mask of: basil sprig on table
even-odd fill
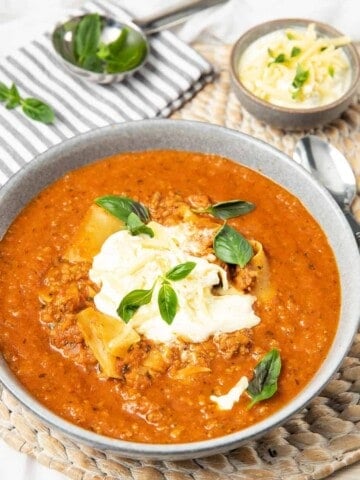
[[[193,212],[198,213],[206,213],[210,214],[216,218],[225,220],[237,217],[248,213],[255,209],[255,205],[252,203],[247,201],[239,200],[233,200],[229,201],[219,202],[209,206],[204,209],[196,210]]]
[[[103,21],[99,14],[95,13],[86,15],[81,19],[76,28],[74,34],[74,55],[76,63],[85,69],[99,73],[119,73],[128,71],[133,69],[142,63],[146,56],[148,48],[147,43],[141,34],[134,29],[126,26],[121,29],[117,38],[113,41],[109,43],[105,43],[101,42],[101,33],[103,25]]]
[[[249,409],[259,402],[271,398],[277,391],[277,382],[281,369],[281,360],[279,351],[277,349],[273,349],[268,352],[256,366],[254,370],[254,376],[247,388],[247,392],[252,399],[247,408]]]
[[[55,116],[53,109],[47,104],[38,99],[29,97],[24,99],[20,95],[18,89],[14,83],[12,83],[11,88],[7,87],[4,83],[0,82],[0,101],[5,103],[5,107],[8,109],[12,109],[21,106],[23,113],[33,120],[48,124],[53,123]]]
[[[163,320],[170,325],[173,321],[176,315],[178,307],[178,300],[176,292],[171,285],[170,281],[178,281],[183,279],[189,275],[196,265],[196,262],[186,262],[176,266],[170,270],[162,277],[156,279],[151,289],[147,290],[136,289],[130,292],[122,299],[117,310],[118,315],[127,323],[141,306],[151,303],[153,292],[156,284],[160,279],[162,283],[158,293],[158,305],[160,314]]]
[[[126,226],[130,233],[135,236],[143,233],[153,237],[154,233],[152,229],[146,226],[150,219],[149,209],[140,203],[128,197],[116,195],[106,195],[98,198],[94,200],[95,203],[125,223]]]

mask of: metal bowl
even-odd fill
[[[119,152],[168,149],[210,153],[226,157],[260,172],[284,187],[298,197],[325,231],[335,256],[340,274],[342,303],[340,320],[336,335],[330,350],[316,374],[306,387],[289,403],[268,418],[233,434],[213,439],[190,443],[174,444],[144,444],[119,440],[102,436],[74,425],[54,414],[37,401],[18,381],[2,358],[0,362],[0,379],[11,393],[45,422],[79,442],[103,450],[115,452],[126,457],[174,460],[199,457],[230,450],[261,435],[284,422],[307,404],[313,397],[317,395],[335,372],[350,347],[358,326],[360,311],[360,258],[352,232],[342,213],[330,195],[302,168],[281,152],[261,141],[238,132],[221,127],[199,122],[161,120],[149,120],[122,124],[92,131],[69,140],[41,154],[9,181],[0,192],[0,239],[20,211],[38,192],[68,171],[96,160]]]
[[[356,93],[360,77],[360,60],[354,45],[350,44],[343,47],[345,53],[349,59],[351,71],[351,83],[347,91],[337,100],[326,105],[310,108],[294,108],[277,106],[261,99],[248,90],[239,79],[238,72],[239,61],[247,48],[258,39],[269,33],[279,30],[296,27],[305,28],[311,23],[315,23],[316,33],[328,37],[339,37],[344,35],[327,24],[316,22],[306,19],[281,19],[260,24],[249,30],[236,41],[232,49],[230,63],[230,71],[233,90],[243,107],[254,116],[265,123],[287,130],[299,130],[308,129],[328,123],[337,118],[345,111],[352,101]]]
[[[70,72],[76,76],[94,83],[105,84],[110,84],[119,82],[130,76],[140,69],[147,61],[149,55],[150,47],[149,42],[143,30],[133,22],[127,21],[125,23],[106,16],[100,16],[102,24],[102,35],[106,36],[114,40],[119,34],[124,27],[128,27],[139,35],[143,40],[146,45],[146,54],[140,64],[132,69],[117,73],[107,73],[105,72],[99,73],[85,69],[77,64],[74,52],[74,37],[77,27],[80,22],[86,15],[81,15],[69,19],[56,25],[51,37],[53,48],[59,59]]]

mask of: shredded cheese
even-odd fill
[[[260,322],[260,318],[255,314],[253,307],[256,297],[247,293],[243,293],[229,287],[225,270],[216,263],[209,262],[207,258],[195,256],[189,253],[198,250],[197,242],[187,224],[170,227],[164,226],[152,221],[148,225],[154,232],[154,238],[141,234],[134,237],[125,229],[111,235],[104,243],[99,254],[94,257],[92,268],[89,273],[91,280],[100,285],[100,291],[95,295],[94,300],[97,310],[122,322],[117,312],[120,301],[131,291],[137,289],[150,289],[156,279],[161,277],[174,266],[189,261],[195,262],[196,266],[188,276],[181,281],[172,283],[178,299],[178,309],[174,321],[169,325],[161,318],[157,299],[161,282],[157,282],[150,302],[138,309],[128,324],[139,334],[156,342],[168,343],[181,339],[192,342],[203,342],[213,335],[221,333],[229,333],[245,328],[252,328]],[[219,284],[221,278],[221,295],[215,295],[212,290],[214,286]]]
[[[241,81],[247,89],[260,98],[273,104],[286,107],[299,108],[309,108],[328,104],[341,97],[351,84],[351,71],[349,59],[341,47],[349,43],[350,39],[345,36],[336,38],[318,37],[315,28],[315,24],[310,24],[307,29],[296,28],[285,30],[279,30],[266,35],[257,40],[246,49],[240,60],[238,74]]]

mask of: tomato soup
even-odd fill
[[[204,440],[236,432],[265,418],[281,408],[297,395],[311,379],[322,363],[333,341],[339,317],[340,291],[336,262],[323,231],[297,198],[269,179],[248,168],[218,156],[176,151],[148,151],[115,155],[70,172],[41,192],[17,217],[0,243],[0,349],[9,366],[28,391],[53,412],[75,424],[97,433],[125,440],[148,443],[177,443]],[[149,262],[142,262],[149,269],[147,289],[159,299],[153,305],[145,298],[126,305],[126,295],[115,296],[116,310],[102,312],[99,306],[105,279],[97,282],[95,272],[103,271],[91,257],[106,254],[104,249],[111,236],[150,249],[162,228],[167,228],[177,252],[185,248],[184,259],[175,261],[160,274],[152,275]],[[216,334],[210,329],[204,337],[191,337],[191,316],[187,335],[174,328],[186,309],[182,291],[193,293],[197,286],[186,287],[201,266],[207,271],[218,270],[217,285],[206,287],[206,294],[216,305],[214,321]],[[120,219],[105,220],[98,228],[89,227],[89,215],[94,205],[103,212],[95,200],[113,195],[147,208],[150,220],[138,210],[131,225],[129,216],[124,229],[116,224]],[[273,351],[281,358],[281,370],[271,382],[272,394],[261,393],[259,402],[255,389],[256,367]],[[226,326],[228,320],[220,304],[226,284],[237,302],[248,300],[245,326],[238,329]],[[241,234],[242,245],[246,244],[247,260],[232,263],[218,253],[220,233]],[[179,225],[190,225],[197,247],[180,234]],[[135,267],[130,266],[128,294],[140,289],[135,280]],[[100,254],[91,243],[109,227]],[[145,329],[143,316],[151,310],[159,322]],[[239,215],[227,216],[234,200],[241,201]],[[151,260],[156,263],[166,248],[160,245]],[[123,261],[132,261],[135,254],[121,251]],[[242,200],[253,207],[241,215]],[[267,377],[275,373],[267,369]]]

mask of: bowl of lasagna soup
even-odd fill
[[[45,422],[82,443],[133,458],[174,459],[194,458],[230,450],[285,422],[317,395],[335,373],[351,344],[358,325],[360,306],[360,268],[358,251],[350,228],[334,200],[307,172],[278,150],[254,138],[232,130],[200,122],[153,120],[121,124],[92,131],[67,141],[40,155],[11,179],[0,191],[0,380],[12,394]]]

